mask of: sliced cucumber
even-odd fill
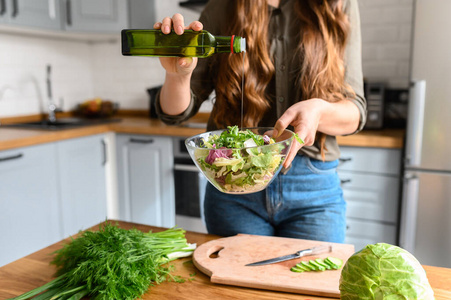
[[[317,263],[315,260],[311,260],[310,259],[309,264],[315,267],[316,271],[325,271],[326,269],[326,268]]]
[[[324,262],[330,265],[332,269],[339,269],[343,265],[343,261],[341,259],[333,257],[328,257],[324,259]]]
[[[316,262],[325,268],[325,269],[330,270],[331,268],[328,264],[324,263],[324,260],[319,258],[314,260],[316,261]]]
[[[305,272],[314,271],[337,270],[341,268],[344,262],[340,259],[335,257],[328,257],[324,259],[319,258],[307,261],[302,261],[291,268],[290,270],[294,272],[300,272],[298,273]]]
[[[315,268],[307,262],[305,261],[301,261],[300,264],[306,268],[312,271],[316,271],[316,268]]]
[[[301,264],[297,264],[296,266],[297,268],[302,270],[305,271],[310,271],[312,270],[306,267]]]
[[[292,272],[299,272],[299,273],[307,271],[303,268],[299,268],[298,265],[296,265],[294,266],[290,269]]]

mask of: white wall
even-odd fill
[[[120,103],[121,108],[132,109],[148,109],[147,88],[162,84],[164,79],[164,73],[157,58],[125,57],[121,55],[120,41],[109,43],[92,44],[85,42],[22,35],[0,33],[0,122],[2,117],[35,114],[40,112],[39,104],[47,101],[45,80],[47,64],[51,64],[53,69],[53,95],[56,102],[63,98],[62,109],[71,110],[79,103],[94,97],[99,97]],[[360,8],[363,46],[363,69],[366,79],[386,82],[393,87],[407,87],[408,79],[410,51],[410,40],[413,0],[358,0]],[[179,0],[156,1],[156,18],[160,20],[177,12],[182,13],[185,17],[185,23],[198,19],[198,13],[178,7]]]
[[[99,97],[118,102],[122,108],[133,109],[148,109],[148,103],[147,88],[162,84],[164,79],[164,73],[157,58],[127,57],[122,57],[119,35],[116,42],[94,44],[78,40],[62,39],[57,38],[0,32],[0,122],[2,117],[36,114],[40,112],[40,105],[47,104],[46,75],[46,64],[52,64],[53,99],[60,106],[60,98],[64,99],[61,106],[65,110],[73,109],[77,104],[93,97]],[[160,20],[177,12],[183,13],[186,23],[196,20],[199,14],[190,10],[178,6],[179,0],[156,1],[156,19]]]
[[[413,0],[358,0],[360,11],[362,39],[362,46],[363,74],[368,80],[388,83],[389,87],[402,88],[407,88],[409,79],[411,37],[413,10]]]
[[[50,63],[52,67],[53,95],[55,100],[58,104],[60,97],[64,99],[63,107],[68,108],[79,101],[93,96],[92,47],[85,43],[75,42],[64,40],[48,39],[19,35],[0,33],[0,117],[5,116],[33,114],[39,112],[40,105],[47,100],[46,77],[46,65]]]

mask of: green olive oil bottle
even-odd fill
[[[215,36],[204,30],[200,31],[186,30],[182,35],[178,35],[173,31],[169,34],[165,34],[160,30],[126,29],[121,31],[122,45],[122,54],[126,56],[182,57],[208,57],[216,53],[234,53],[245,52],[246,44],[245,38],[237,36]]]

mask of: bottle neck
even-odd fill
[[[237,53],[245,51],[242,47],[242,38],[238,36],[217,36],[215,37],[216,43],[216,53]]]

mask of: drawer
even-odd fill
[[[340,163],[338,167],[339,170],[370,173],[385,174],[398,175],[400,174],[402,151],[399,149],[371,148],[355,147],[340,147],[341,154],[340,157]]]
[[[395,225],[391,225],[383,224],[375,222],[367,221],[356,220],[348,217],[347,221],[347,228],[345,240],[345,244],[354,244],[356,252],[365,247],[368,244],[373,244],[382,242],[395,245],[397,244],[397,229]]]
[[[344,199],[347,203],[347,216],[367,220],[397,223],[399,206],[399,197],[400,178],[391,176],[374,175],[353,173],[353,172],[340,171],[338,172],[342,185]]]

